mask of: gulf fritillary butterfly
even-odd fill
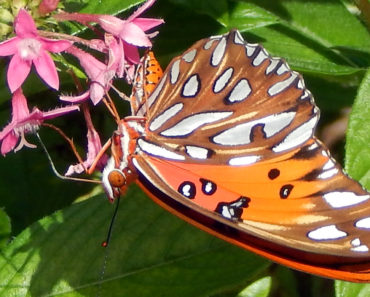
[[[122,119],[112,138],[112,156],[104,169],[102,179],[105,190],[111,200],[122,194],[130,182],[136,182],[153,200],[166,209],[198,227],[227,241],[287,266],[310,273],[332,278],[358,282],[370,282],[370,195],[358,183],[347,177],[322,143],[313,135],[319,118],[319,111],[301,76],[290,69],[282,59],[271,57],[264,48],[257,44],[246,43],[238,31],[234,30],[227,34],[200,40],[170,63],[162,78],[146,100],[143,78],[137,80],[141,87],[137,87],[131,104],[132,116]]]

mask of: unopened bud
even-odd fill
[[[9,10],[5,9],[1,7],[0,8],[0,22],[5,24],[9,24],[13,22],[14,18],[14,17]]]
[[[4,24],[0,23],[0,39],[4,39],[4,35],[5,36],[11,33],[12,31],[13,30],[11,26]]]
[[[40,15],[45,15],[55,10],[57,7],[59,3],[59,0],[42,0],[41,4],[40,2],[39,11]]]

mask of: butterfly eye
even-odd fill
[[[126,179],[126,177],[122,171],[118,170],[112,170],[109,174],[108,176],[108,180],[111,186],[114,187],[118,188],[122,187],[127,184]]]

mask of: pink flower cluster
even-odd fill
[[[89,168],[102,148],[100,138],[93,125],[90,116],[89,110],[85,105],[89,98],[95,106],[103,99],[112,86],[112,81],[116,78],[125,78],[127,82],[131,83],[135,65],[140,62],[138,47],[150,48],[152,44],[149,38],[156,34],[149,35],[145,33],[163,23],[161,19],[144,18],[138,17],[151,6],[156,0],[148,0],[127,19],[123,20],[118,17],[107,15],[59,12],[52,16],[58,21],[76,21],[85,25],[96,24],[102,31],[101,38],[88,40],[66,34],[38,30],[32,17],[26,9],[21,8],[14,22],[14,30],[15,36],[0,43],[0,57],[10,56],[10,61],[7,72],[7,81],[12,97],[12,118],[10,122],[0,133],[0,152],[4,155],[12,151],[17,151],[24,146],[32,148],[36,146],[26,140],[25,135],[29,133],[35,133],[44,121],[82,109],[87,128],[87,158],[83,163],[71,166],[68,170],[68,174],[78,173]],[[26,98],[22,90],[22,86],[33,66],[42,81],[52,89],[58,91],[60,83],[57,69],[53,59],[53,55],[62,53],[74,56],[79,62],[88,79],[88,90],[82,91],[79,84],[75,85],[80,94],[73,96],[60,95],[60,99],[70,105],[53,109],[49,111],[42,111],[35,107],[30,111]],[[59,1],[50,1],[42,1],[38,14],[43,15],[53,12]]]

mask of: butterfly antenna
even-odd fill
[[[101,286],[103,282],[106,269],[108,260],[108,252],[109,244],[112,233],[113,227],[118,211],[119,207],[120,197],[117,198],[116,206],[113,213],[109,227],[107,236],[105,241],[102,242],[101,246],[105,248],[104,257],[103,263],[99,279],[99,283],[97,291],[97,293],[94,297],[100,297],[101,290]]]
[[[56,168],[48,151],[45,145],[41,139],[40,135],[37,133],[35,133],[40,144],[48,159],[50,165],[54,174],[59,178],[65,180],[69,180],[86,182],[95,183],[101,184],[101,181],[89,179],[79,178],[65,176],[59,173]]]
[[[113,228],[114,223],[118,212],[119,207],[120,197],[119,197],[115,200],[117,200],[115,210],[114,208],[113,216],[112,216],[108,231],[106,240],[102,243],[103,248],[104,247],[107,247],[109,244]]]

